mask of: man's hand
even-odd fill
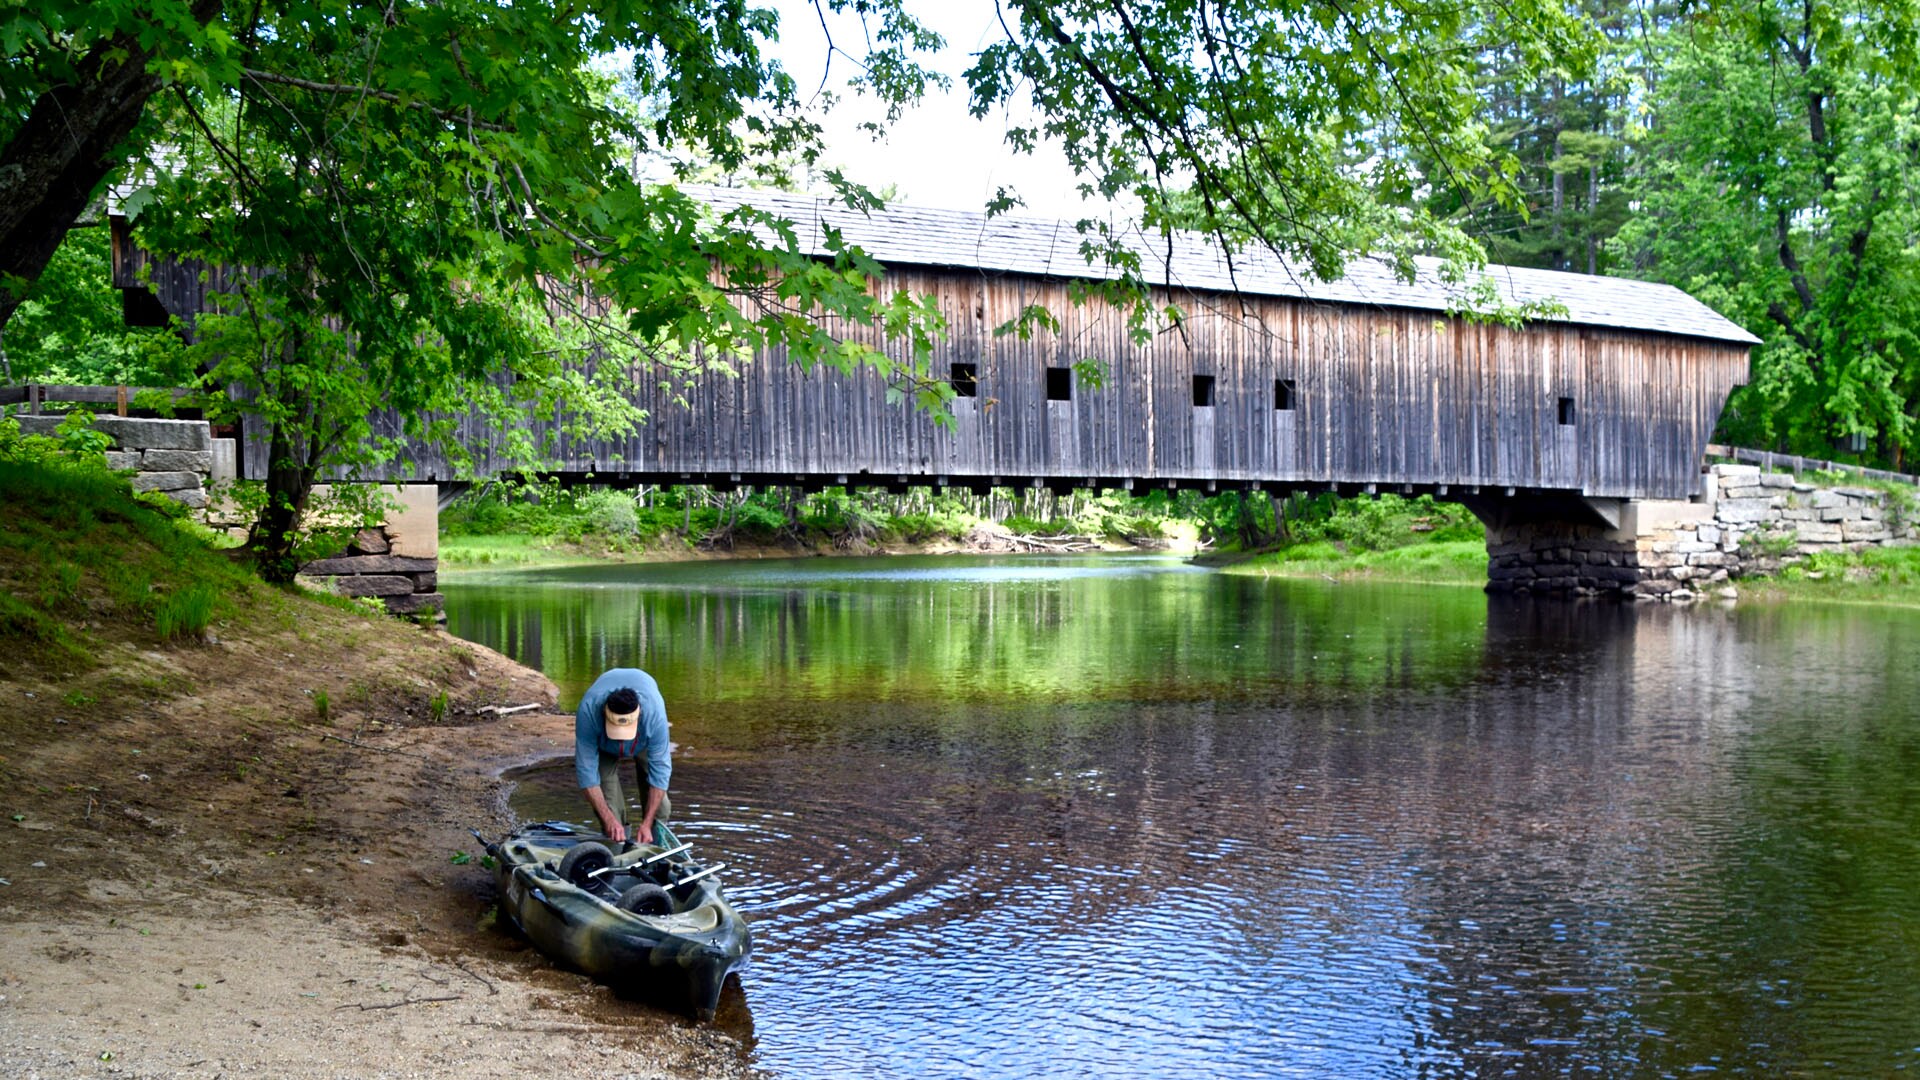
[[[651,817],[642,819],[635,831],[635,839],[636,843],[650,844],[654,843],[655,833]]]
[[[601,824],[606,835],[615,842],[623,842],[626,838],[627,832],[616,811],[605,799],[601,789],[598,785],[584,789],[583,793],[588,802],[593,814]]]

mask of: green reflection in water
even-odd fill
[[[1752,719],[1743,739],[1726,747],[1725,828],[1703,866],[1704,886],[1718,891],[1724,923],[1657,942],[1653,950],[1672,971],[1674,992],[1650,1000],[1646,1013],[1683,1051],[1675,1066],[1744,1061],[1756,1072],[1831,1067],[1837,1074],[1884,1075],[1920,1067],[1920,618],[1905,610],[1817,605],[1776,605],[1740,611],[1733,636],[1753,661],[1738,676],[1701,672],[1734,683],[1750,680],[1750,694],[1736,715]]]
[[[1250,580],[1194,571],[1176,559],[915,558],[584,568],[518,575],[466,576],[450,586],[450,630],[460,636],[500,647],[548,673],[570,701],[604,668],[635,664],[657,675],[673,707],[778,698],[815,701],[1177,701],[1264,694],[1276,688],[1335,690],[1454,682],[1468,675],[1481,658],[1487,600],[1475,590],[1430,590],[1410,605],[1405,587]],[[1143,574],[1160,579],[1143,589]]]

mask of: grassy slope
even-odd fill
[[[1370,551],[1348,551],[1329,541],[1315,541],[1253,556],[1226,568],[1230,573],[1290,577],[1365,578],[1415,583],[1485,585],[1487,560],[1485,544],[1479,540],[1443,540]]]
[[[100,666],[109,640],[158,647],[167,639],[196,640],[214,620],[230,618],[239,608],[264,598],[264,590],[249,573],[213,551],[207,540],[161,512],[132,498],[125,481],[96,470],[55,463],[31,464],[0,462],[0,504],[7,507],[7,524],[0,541],[0,678],[77,676]]]
[[[211,546],[206,534],[134,499],[124,479],[63,464],[0,464],[0,742],[0,794],[15,825],[88,830],[111,838],[137,815],[178,811],[186,833],[223,844],[282,846],[326,832],[327,793],[341,785],[340,756],[356,733],[448,724],[473,700],[499,701],[537,678],[442,634],[358,609],[351,602],[268,586]]]
[[[1743,598],[1771,602],[1823,602],[1920,607],[1920,547],[1868,550],[1852,555],[1819,555],[1770,577],[1743,579],[1737,583]]]

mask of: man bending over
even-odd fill
[[[611,669],[599,677],[584,694],[576,713],[576,776],[593,813],[608,837],[617,842],[629,839],[624,817],[628,806],[617,767],[622,759],[634,759],[636,784],[645,790],[642,817],[632,837],[638,842],[653,842],[655,821],[668,821],[671,807],[667,792],[671,771],[671,748],[667,715],[655,679],[639,669]],[[644,783],[639,761],[645,760]]]

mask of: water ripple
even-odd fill
[[[1007,582],[865,578],[801,582],[802,602],[742,579],[702,596],[651,598],[629,641],[666,642],[677,737],[700,749],[675,762],[676,828],[709,856],[729,860],[728,892],[755,922],[756,956],[744,979],[755,1063],[780,1076],[1484,1076],[1883,1075],[1920,1068],[1920,957],[1911,928],[1920,924],[1920,619],[1853,613],[1518,607],[1456,594],[1255,586],[1185,574],[1165,589],[1148,573]],[[515,793],[524,817],[577,816],[579,799],[563,766]],[[624,654],[597,637],[583,655]]]

